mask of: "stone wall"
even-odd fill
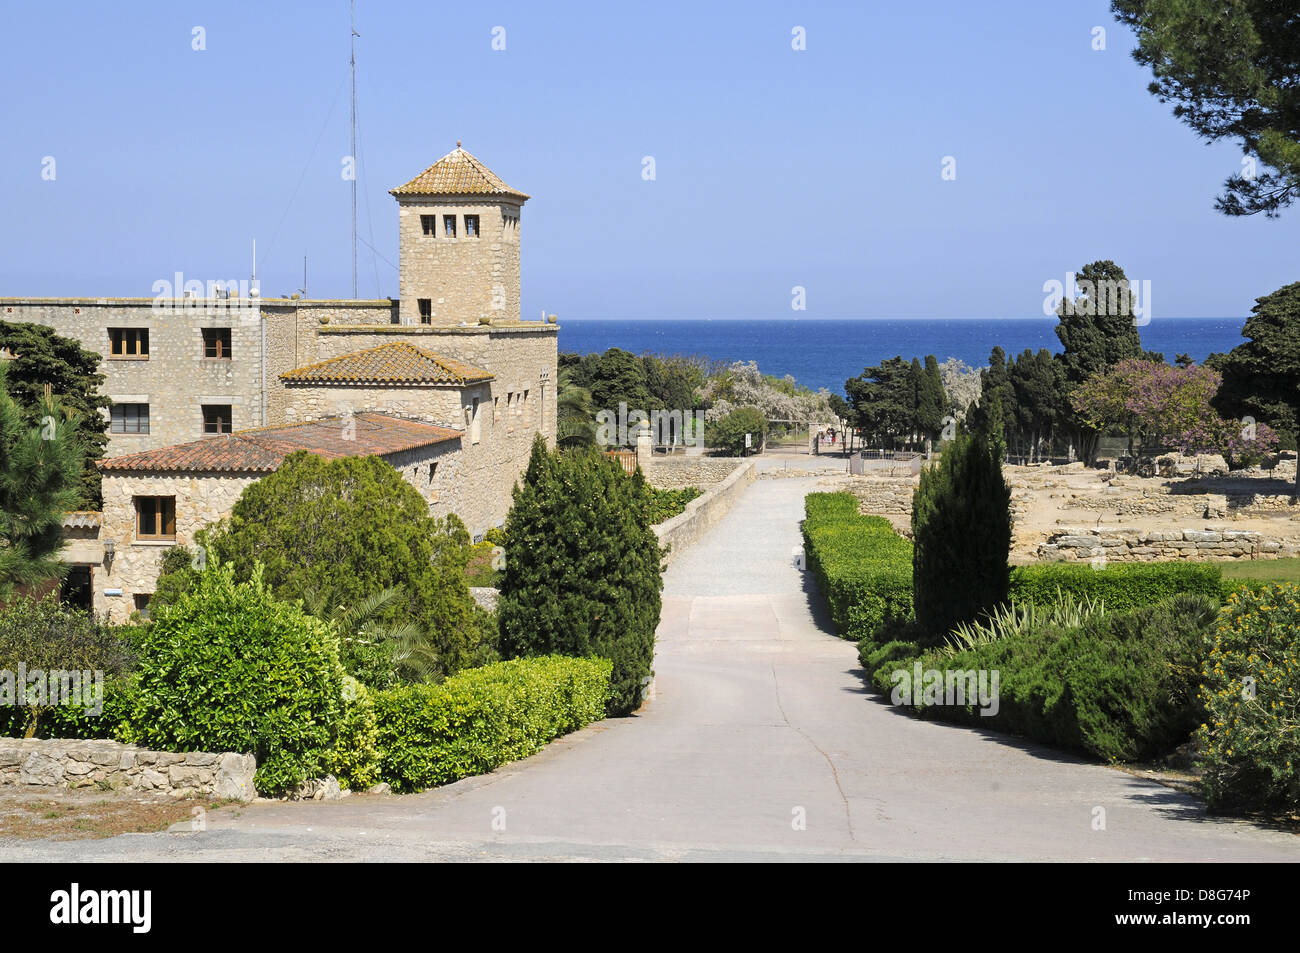
[[[430,299],[433,326],[454,325],[464,321],[476,324],[480,317],[517,321],[520,316],[520,238],[521,200],[498,197],[494,199],[471,198],[399,196],[399,273],[402,323],[419,325],[418,298]],[[467,237],[465,227],[466,214],[479,216],[479,237]],[[435,215],[435,234],[424,235],[421,215]],[[456,237],[445,236],[444,216],[455,216]]]
[[[1088,561],[1101,557],[1109,561],[1149,561],[1183,559],[1270,559],[1300,555],[1300,537],[1271,537],[1258,532],[1230,530],[1220,526],[1208,526],[1194,529],[1156,531],[1108,527],[1087,527],[1063,529],[1049,534],[1047,541],[1039,546],[1037,554],[1041,559]]]
[[[176,544],[191,545],[197,531],[227,515],[245,488],[259,477],[254,474],[209,473],[164,474],[108,472],[104,473],[103,488],[104,503],[98,541],[114,540],[114,554],[112,559],[91,568],[94,612],[107,614],[113,623],[125,623],[136,608],[134,596],[152,594],[165,553]],[[136,520],[134,500],[136,496],[175,496],[175,540],[141,540],[136,538]],[[120,595],[107,595],[109,589],[122,591]]]
[[[743,467],[753,467],[753,462],[738,458],[717,458],[684,456],[680,457],[651,457],[652,463],[648,466],[643,466],[643,472],[650,485],[659,489],[675,489],[693,486],[703,489],[711,485],[722,482]]]
[[[0,738],[0,785],[32,785],[76,788],[98,786],[104,789],[160,793],[178,798],[202,796],[251,802],[257,795],[254,783],[256,761],[250,754],[190,752],[186,753],[163,753],[105,740],[22,739]]]
[[[0,315],[5,321],[39,323],[101,355],[99,369],[106,377],[101,390],[116,404],[149,404],[149,432],[145,434],[110,434],[107,455],[120,455],[203,438],[202,404],[230,404],[234,429],[261,426],[261,322],[256,305],[237,301],[193,299],[178,301],[141,298],[34,299],[0,298]],[[147,358],[112,358],[109,335],[110,328],[148,329],[149,353]],[[230,329],[232,355],[229,359],[204,357],[203,328]]]
[[[699,539],[726,514],[744,491],[756,478],[756,468],[753,460],[745,460],[732,467],[732,473],[721,481],[708,487],[704,494],[688,503],[682,513],[653,527],[661,544],[670,547],[664,563],[669,563],[684,549]]]

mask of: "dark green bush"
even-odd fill
[[[765,416],[759,409],[749,406],[738,407],[722,417],[706,423],[705,430],[705,442],[708,447],[724,451],[735,456],[758,452],[762,446],[766,435],[768,422]],[[748,433],[751,438],[751,446],[747,449],[745,445],[745,438]]]
[[[234,564],[238,580],[248,579],[255,563],[262,563],[264,580],[278,599],[289,601],[327,595],[330,605],[352,606],[387,588],[399,588],[403,598],[385,607],[376,620],[383,623],[411,622],[427,634],[435,657],[431,661],[438,675],[449,674],[472,662],[481,630],[474,613],[465,573],[471,537],[457,516],[430,518],[428,502],[390,464],[375,456],[328,460],[307,452],[287,455],[279,469],[245,488],[227,520],[207,534],[207,560]]]
[[[130,640],[119,630],[81,611],[61,605],[56,596],[50,595],[41,600],[19,597],[0,609],[0,670],[13,673],[13,684],[0,687],[13,692],[13,697],[0,699],[0,732],[21,736],[29,733],[44,735],[43,724],[47,719],[75,720],[85,707],[61,711],[55,700],[25,694],[30,686],[17,683],[20,664],[28,675],[35,671],[102,672],[106,681],[129,673],[135,661],[135,652]]]
[[[1214,602],[1202,596],[1185,594],[1125,613],[1111,614],[1075,629],[1049,627],[956,652],[941,649],[928,652],[920,658],[922,669],[999,672],[998,712],[983,716],[977,706],[915,705],[922,713],[937,718],[997,728],[1060,747],[1081,750],[1108,761],[1142,760],[1166,753],[1185,741],[1198,723],[1201,709],[1196,697],[1199,661],[1216,611]],[[873,684],[883,692],[893,687],[883,667],[873,676]]]
[[[912,526],[914,545],[913,600],[915,615],[928,644],[940,644],[955,626],[973,621],[1006,601],[1008,590],[1008,559],[1011,538],[1010,491],[1002,472],[1002,444],[979,432],[958,435],[936,464],[923,468],[913,499]]]
[[[1078,598],[1085,597],[1103,601],[1108,612],[1123,612],[1149,605],[1178,593],[1197,593],[1217,603],[1222,599],[1221,569],[1217,564],[1205,562],[1153,562],[1149,563],[1113,563],[1099,570],[1087,564],[1067,563],[1046,563],[1015,567],[1011,570],[1010,599],[1015,602],[1049,605],[1056,599],[1059,590]]]
[[[614,460],[594,449],[548,451],[540,437],[536,439],[523,484],[517,487],[507,522],[505,568],[498,605],[499,649],[503,657],[561,654],[579,657],[600,656],[614,662],[608,714],[629,714],[640,705],[644,683],[651,674],[655,633],[660,618],[662,581],[660,544],[648,521],[648,486],[639,470],[628,476]]]
[[[232,566],[208,567],[195,586],[142,631],[139,644],[138,695],[130,726],[133,742],[165,751],[251,752],[257,759],[256,785],[262,795],[292,794],[304,781],[328,774],[344,716],[342,671],[337,640],[329,625],[305,613],[297,604],[277,602],[262,582],[260,567],[255,567],[250,582],[235,584]]]
[[[863,639],[859,644],[859,659],[870,680],[877,671],[890,664],[900,665],[905,662],[909,663],[923,652],[914,642],[894,641],[879,645],[869,639]]]
[[[701,490],[696,487],[686,487],[674,489],[660,489],[649,486],[650,502],[649,521],[653,525],[663,522],[682,513],[685,509],[687,504],[701,495]]]
[[[873,636],[882,625],[907,619],[912,613],[912,548],[883,517],[859,515],[857,499],[848,493],[813,493],[805,498],[806,517],[803,523],[806,562],[830,608],[831,618],[842,637],[856,641]]]
[[[399,791],[414,791],[491,771],[502,764],[531,755],[553,739],[603,717],[610,690],[611,661],[551,656],[511,660],[461,672],[438,685],[403,686],[374,694],[383,779]]]

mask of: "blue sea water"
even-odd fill
[[[1018,355],[1026,349],[1060,351],[1055,318],[1003,319],[959,319],[629,320],[569,319],[560,323],[559,348],[562,352],[593,353],[616,347],[636,353],[703,355],[719,361],[755,360],[763,373],[794,376],[801,385],[843,393],[844,381],[886,358],[934,355],[941,361],[953,356],[974,367],[986,366],[991,349],[999,344],[1008,355]],[[1182,352],[1199,362],[1213,352],[1226,352],[1242,342],[1244,318],[1156,319],[1138,329],[1145,349],[1162,352],[1169,362]]]

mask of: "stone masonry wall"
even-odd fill
[[[159,474],[147,473],[125,474],[111,471],[104,474],[103,496],[104,504],[99,539],[115,541],[115,552],[112,560],[92,568],[94,612],[107,614],[113,623],[126,623],[135,608],[134,595],[153,593],[164,555],[174,544],[192,545],[197,531],[227,515],[243,490],[258,478],[253,474]],[[174,496],[176,503],[176,536],[174,540],[144,540],[136,539],[135,496]],[[107,589],[122,589],[121,596],[107,596]]]
[[[449,326],[466,322],[474,324],[482,317],[518,322],[520,315],[520,222],[521,202],[517,200],[458,199],[451,197],[424,198],[401,196],[399,200],[399,273],[402,323],[419,325],[418,298],[430,299],[433,326]],[[479,216],[480,236],[466,236],[465,215]],[[423,234],[422,215],[435,215],[435,229],[432,235]],[[451,215],[456,221],[456,237],[445,236],[444,217]]]
[[[1047,541],[1038,547],[1038,556],[1045,559],[1087,561],[1102,557],[1109,561],[1149,561],[1179,559],[1268,559],[1300,555],[1300,537],[1270,537],[1258,532],[1230,530],[1220,526],[1208,526],[1202,528],[1167,531],[1145,531],[1134,529],[1098,527],[1069,528],[1050,534]]]
[[[254,784],[255,758],[248,754],[191,752],[185,753],[163,753],[105,740],[23,739],[0,738],[0,785],[59,786],[73,788],[100,786],[105,789],[163,793],[176,798],[202,796],[251,802],[257,795]]]
[[[675,489],[693,486],[702,489],[721,482],[747,464],[745,460],[736,458],[681,457],[652,457],[650,465],[642,468],[649,485],[659,489]]]
[[[156,303],[152,298],[46,299],[0,298],[0,319],[41,324],[101,355],[99,369],[106,377],[101,390],[116,403],[144,403],[149,405],[149,434],[111,434],[107,452],[111,456],[197,440],[203,436],[202,404],[230,404],[234,430],[261,425],[261,322],[256,308],[227,307],[230,302],[196,300]],[[114,358],[110,354],[109,328],[147,329],[149,333],[149,358]],[[231,330],[231,359],[205,358],[202,328],[221,328]]]

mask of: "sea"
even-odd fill
[[[568,318],[560,322],[559,351],[586,354],[616,347],[638,354],[705,356],[716,361],[756,361],[763,374],[792,375],[799,384],[842,394],[846,380],[887,358],[935,355],[941,363],[951,356],[973,367],[987,366],[992,347],[1000,345],[1007,354],[1017,356],[1026,349],[1061,351],[1054,318],[970,319],[824,319],[760,320],[726,319],[617,320]],[[1242,342],[1241,331],[1246,317],[1234,318],[1157,318],[1138,328],[1144,349],[1163,353],[1167,362],[1184,353],[1199,363],[1213,352],[1227,352]]]

